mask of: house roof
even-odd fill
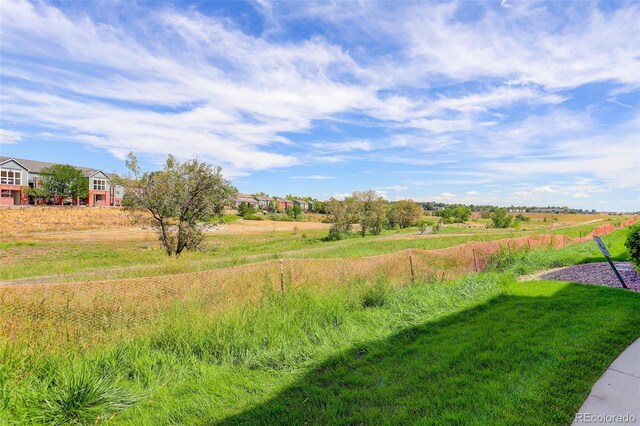
[[[293,201],[301,204],[304,204],[302,203],[307,204],[308,204],[308,202],[303,200],[295,200]]]
[[[36,173],[40,173],[44,169],[60,163],[53,163],[34,160],[11,157],[0,156],[0,164],[10,160],[14,160],[26,168],[30,172]],[[88,167],[74,166],[82,172],[85,177],[89,177],[101,171],[100,170]],[[103,172],[103,173],[109,177],[111,176]]]
[[[255,202],[256,200],[255,198],[248,194],[238,193],[236,197],[236,201],[239,202]]]
[[[285,203],[290,201],[279,197],[274,197],[275,200],[279,203],[285,202]]]
[[[259,201],[272,201],[272,198],[270,197],[258,195],[259,196],[252,197]]]

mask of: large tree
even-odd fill
[[[213,168],[208,164],[200,162],[196,159],[180,162],[169,154],[162,170],[142,174],[135,154],[130,153],[126,162],[127,169],[131,172],[131,176],[120,180],[125,188],[123,205],[137,221],[149,222],[156,231],[167,254],[178,256],[185,250],[195,250],[203,247],[204,236],[198,223],[200,221],[207,221],[214,217],[221,217],[225,207],[230,204],[237,191],[222,175],[220,167]]]
[[[80,170],[70,165],[54,165],[47,168],[42,169],[40,183],[40,187],[44,195],[49,197],[56,196],[66,198],[87,198],[89,186],[88,180]]]
[[[405,228],[414,225],[423,213],[423,210],[421,206],[412,200],[401,200],[391,204],[388,215],[391,223],[399,225],[400,228]]]
[[[373,190],[367,191],[354,191],[351,197],[354,201],[358,216],[358,221],[360,225],[360,233],[362,237],[366,236],[367,231],[371,231],[374,235],[379,235],[387,222],[386,213],[386,201]]]
[[[333,224],[332,229],[333,233],[337,235],[342,234],[346,234],[350,232],[352,227],[352,224],[358,221],[357,201],[352,197],[348,197],[341,201],[334,198],[331,198],[326,204],[327,215]]]

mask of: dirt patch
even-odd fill
[[[239,220],[223,225],[224,229],[218,233],[231,234],[248,234],[261,233],[273,231],[277,232],[282,231],[294,232],[297,228],[297,231],[316,230],[329,230],[331,224],[316,222],[297,222],[275,221],[262,221]]]
[[[520,277],[520,281],[539,280],[552,280],[582,283],[615,287],[622,287],[608,263],[603,262],[576,265],[548,270],[534,274]],[[613,262],[630,290],[640,291],[640,275],[635,271],[632,263],[628,262]]]

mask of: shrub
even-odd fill
[[[625,245],[629,251],[629,255],[631,260],[635,265],[636,269],[640,270],[640,224],[636,224],[630,228],[629,233],[625,242]]]
[[[511,225],[512,217],[508,215],[506,209],[502,209],[498,208],[492,213],[491,217],[494,227],[499,228],[506,228]]]
[[[439,232],[441,227],[442,222],[440,221],[439,221],[432,225],[432,232],[435,233]]]
[[[328,235],[321,240],[324,241],[337,241],[341,240],[345,238],[346,234],[341,232],[334,226],[332,226],[329,231]]]
[[[417,222],[417,226],[420,233],[420,234],[424,234],[426,230],[428,227],[433,225],[433,222],[425,219],[422,219]]]

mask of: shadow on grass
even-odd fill
[[[495,298],[486,304],[439,321],[407,329],[387,339],[351,349],[328,360],[271,400],[224,420],[220,424],[418,424],[569,424],[594,383],[618,354],[640,335],[640,295],[609,288],[542,282],[538,283],[519,283],[508,295]]]

